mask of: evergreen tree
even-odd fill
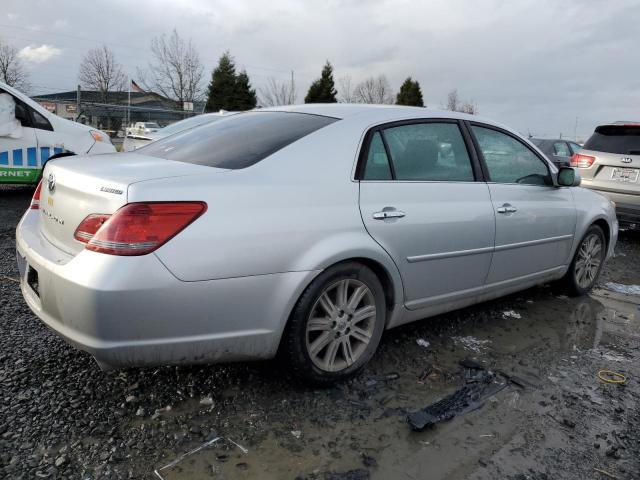
[[[305,98],[305,103],[337,103],[336,95],[337,93],[335,86],[333,75],[333,66],[327,61],[321,73],[321,77],[312,83]]]
[[[417,106],[424,107],[424,105],[421,89],[418,81],[408,77],[402,85],[397,95],[396,104],[399,105]]]
[[[212,73],[211,81],[208,87],[208,95],[205,110],[209,112],[216,112],[221,109],[228,110],[235,110],[236,82],[237,78],[234,61],[229,52],[227,51],[221,57],[217,66]]]
[[[243,71],[238,74],[236,78],[235,89],[235,107],[230,110],[240,110],[238,111],[250,110],[256,107],[257,103],[256,90],[251,88],[250,81],[246,71]]]

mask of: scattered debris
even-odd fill
[[[475,383],[470,383],[466,384],[450,395],[434,403],[419,411],[411,413],[407,416],[407,421],[413,430],[421,431],[438,423],[469,412],[481,407],[485,399],[495,394],[503,389],[507,386],[507,382],[498,382],[496,374],[482,370],[483,378]]]
[[[384,380],[390,381],[391,380],[395,380],[399,378],[401,376],[397,373],[395,372],[387,374],[384,378]]]
[[[235,442],[231,439],[218,436],[217,436],[205,442],[199,446],[181,455],[177,458],[171,462],[164,466],[154,470],[154,474],[161,480],[165,480],[160,473],[162,471],[173,467],[186,458],[218,442],[223,441],[227,441],[231,443],[240,449],[244,454],[248,454],[248,450]],[[223,455],[217,458],[222,461],[226,460],[227,456]]]
[[[378,466],[377,460],[375,458],[364,453],[362,453],[362,461],[364,466],[370,468],[374,468]]]
[[[199,403],[202,405],[210,406],[214,405],[214,401],[212,397],[212,396],[208,395],[210,396],[202,397]]]
[[[492,342],[489,340],[480,340],[472,336],[467,336],[463,337],[459,336],[456,336],[451,339],[457,344],[461,344],[465,348],[476,353],[482,353],[485,348],[487,348],[487,344]]]
[[[616,384],[625,384],[628,378],[624,374],[605,369],[597,372],[597,378],[605,383]]]
[[[629,295],[640,295],[640,285],[628,285],[612,282],[608,282],[604,284],[604,288],[611,291],[618,293]]]
[[[502,313],[503,317],[504,318],[508,318],[521,319],[521,315],[513,310],[507,310],[509,311],[505,311]]]
[[[604,470],[597,468],[594,467],[594,471],[595,471],[604,475],[610,478],[615,479],[620,478]]]
[[[483,370],[485,369],[484,366],[477,362],[471,359],[467,358],[465,358],[459,362],[459,365],[463,367],[468,369]]]
[[[430,346],[430,342],[424,339],[420,338],[416,340],[417,345],[421,346],[422,347],[427,348]]]
[[[325,472],[324,476],[324,480],[368,480],[370,477],[369,471],[364,469],[357,469],[344,472]]]
[[[291,434],[297,439],[301,438],[302,432],[298,430],[293,430],[295,431],[291,431]]]
[[[141,417],[145,415],[145,410],[143,409],[145,408],[139,407],[136,412],[135,415]]]

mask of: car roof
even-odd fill
[[[522,135],[511,128],[493,120],[475,115],[458,112],[420,107],[394,105],[370,104],[327,103],[329,104],[307,104],[262,108],[256,111],[275,111],[301,113],[327,116],[339,119],[362,119],[369,118],[376,123],[381,123],[405,120],[431,118],[458,119],[478,122],[496,126],[516,134]]]

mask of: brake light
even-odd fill
[[[206,211],[207,205],[203,202],[151,202],[149,203],[133,203],[125,205],[117,211],[100,226],[87,243],[86,249],[104,254],[128,256],[147,254],[155,250],[175,236]],[[94,226],[100,220],[87,217],[86,221]],[[90,230],[85,233],[90,235]]]
[[[592,166],[596,159],[596,157],[587,155],[579,154],[581,153],[577,153],[572,156],[570,163],[572,167],[583,168],[588,168]]]
[[[37,186],[31,201],[29,208],[32,209],[39,209],[40,203],[40,199],[42,183],[41,179]]]
[[[107,220],[111,216],[104,214],[91,214],[83,220],[74,233],[74,238],[79,241],[84,243],[88,243]]]

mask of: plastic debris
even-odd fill
[[[507,310],[509,311],[505,311],[502,313],[503,317],[504,318],[508,318],[521,319],[521,315],[513,310]]]
[[[295,431],[291,431],[291,434],[297,439],[301,438],[302,432],[298,430],[293,430]]]
[[[508,386],[507,382],[500,382],[494,373],[483,370],[480,371],[481,377],[477,382],[466,384],[450,395],[420,410],[407,415],[407,421],[413,430],[420,431],[433,426],[437,423],[449,420],[455,417],[469,412],[481,407],[486,399],[494,395]]]
[[[160,473],[161,471],[175,467],[179,463],[186,458],[218,442],[225,441],[225,440],[231,443],[240,449],[244,454],[248,454],[248,449],[238,444],[229,438],[219,437],[221,436],[215,436],[215,437],[207,441],[195,448],[181,455],[171,462],[164,466],[154,470],[154,474],[161,480],[165,480],[163,476]]]
[[[481,340],[474,338],[476,337],[468,336],[462,337],[459,336],[451,338],[457,344],[461,344],[465,348],[476,353],[482,353],[483,351],[491,341],[489,340]]]
[[[613,282],[609,282],[604,284],[604,288],[611,291],[618,293],[630,295],[640,295],[640,285],[627,285]]]
[[[422,347],[427,348],[430,346],[430,342],[424,339],[420,338],[416,340],[417,345],[421,346]]]
[[[210,406],[214,404],[213,398],[210,396],[205,396],[207,397],[202,397],[199,403],[202,405],[205,405]]]

